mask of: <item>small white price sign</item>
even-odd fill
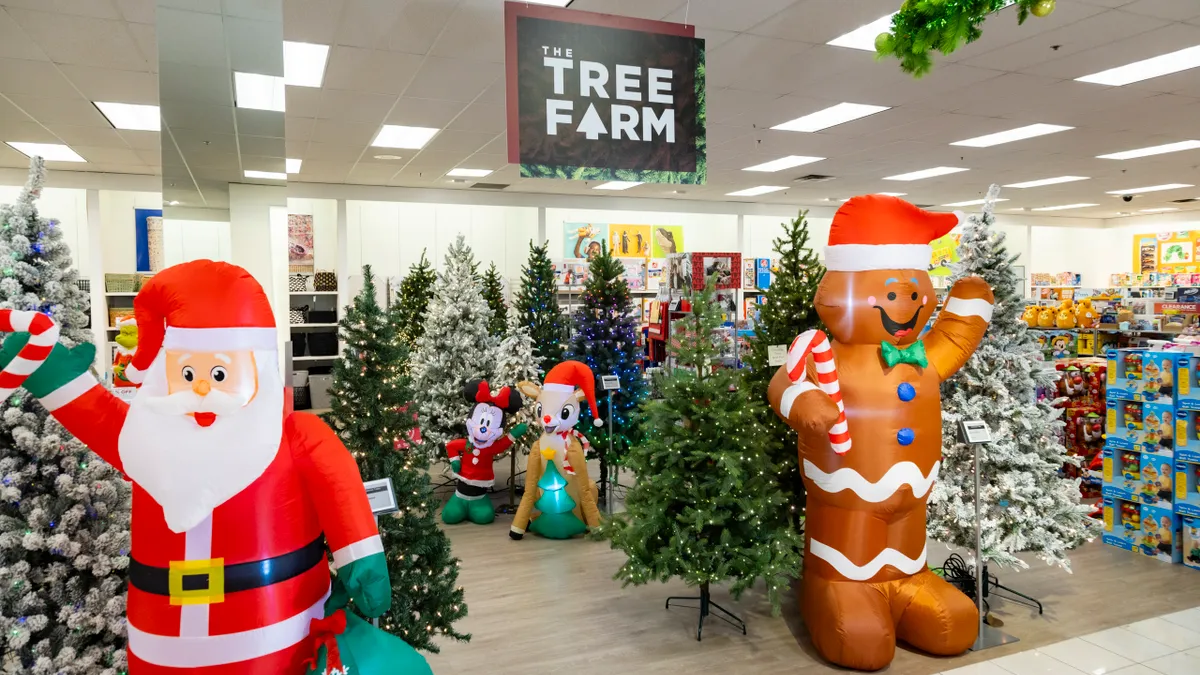
[[[779,366],[784,365],[787,361],[787,345],[770,345],[767,347],[768,357],[768,366]]]
[[[981,444],[990,443],[992,439],[991,433],[989,428],[985,422],[980,420],[965,420],[960,422],[960,433],[964,441],[969,444]]]
[[[620,390],[620,386],[619,377],[615,375],[601,375],[601,388],[605,391],[615,391]]]
[[[363,482],[372,511],[375,516],[396,512],[398,508],[391,477]]]

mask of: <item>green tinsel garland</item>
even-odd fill
[[[899,12],[893,16],[891,33],[880,33],[875,42],[878,59],[894,56],[900,60],[902,70],[920,78],[932,68],[931,52],[936,50],[944,54],[950,54],[963,44],[973,42],[981,36],[980,24],[991,14],[1013,4],[1018,4],[1018,23],[1023,24],[1030,14],[1041,17],[1047,16],[1054,10],[1055,0],[906,0]]]

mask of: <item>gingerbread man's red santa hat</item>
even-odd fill
[[[933,254],[930,242],[948,233],[957,225],[965,220],[963,212],[939,213],[926,211],[898,197],[878,195],[852,197],[839,208],[833,219],[825,255],[825,266],[829,271],[850,272],[885,269],[928,269]]]
[[[245,270],[229,263],[206,260],[197,260],[169,267],[151,278],[135,297],[134,307],[139,336],[138,348],[125,372],[128,381],[141,384],[161,349],[205,351],[274,351],[278,350],[274,314],[262,286]]]
[[[603,422],[599,415],[595,395],[595,377],[592,370],[584,363],[577,361],[564,361],[551,368],[543,380],[543,390],[562,392],[572,392],[576,389],[582,390],[589,405],[595,426],[601,426]]]

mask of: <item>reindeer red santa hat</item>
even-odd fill
[[[570,392],[576,389],[582,390],[588,402],[595,426],[600,426],[604,423],[599,415],[595,395],[595,377],[592,371],[586,364],[576,361],[565,361],[554,366],[547,374],[543,383],[543,389],[554,391]]]
[[[828,270],[838,272],[852,272],[883,269],[928,269],[932,255],[931,241],[945,235],[966,218],[962,212],[944,213],[929,212],[897,197],[882,195],[867,195],[852,198],[840,207],[833,219],[825,255],[825,265]]]
[[[259,283],[244,269],[227,263],[210,261],[205,266],[181,265],[171,267],[155,275],[135,298],[134,305],[139,334],[138,348],[126,372],[127,380],[141,384],[161,349],[205,351],[231,350],[274,351],[278,349],[274,315],[266,295]]]

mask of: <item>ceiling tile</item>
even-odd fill
[[[307,147],[304,158],[306,162],[310,160],[324,162],[334,162],[351,163],[356,161],[363,153],[363,146],[354,146],[346,144],[310,142]]]
[[[283,0],[283,20],[285,40],[329,45],[334,43],[344,3],[340,0]]]
[[[111,125],[92,103],[77,97],[69,99],[44,98],[21,95],[9,96],[10,101],[40,123],[47,125],[62,124],[66,125],[100,127],[110,129]]]
[[[267,137],[273,137],[281,140],[285,137],[286,125],[284,114],[274,111],[234,108],[234,115],[239,134],[244,134]]]
[[[151,151],[156,155],[160,154],[161,144],[160,136],[159,132],[143,131],[119,130],[118,132],[125,141],[128,146],[137,150]]]
[[[461,101],[465,102],[473,100],[492,84],[504,77],[504,69],[502,64],[460,59],[427,57],[405,92],[408,97]]]
[[[421,64],[421,56],[380,50],[365,49],[338,45],[331,49],[324,86],[333,89],[392,94],[398,94],[410,83]]]
[[[323,95],[323,89],[303,87],[287,86],[285,90],[285,106],[287,115],[291,116],[315,118],[320,114]]]
[[[82,64],[127,70],[146,71],[150,65],[139,51],[125,22],[118,20],[109,20],[32,11],[10,7],[7,12],[56,64]]]
[[[352,122],[376,124],[382,123],[396,101],[396,96],[389,94],[382,94],[324,89],[322,95],[317,117],[324,119],[333,119],[345,122]]]
[[[66,65],[59,67],[62,73],[86,99],[93,101],[106,101],[155,105],[159,103],[158,88],[158,76],[153,73],[96,68],[82,65]]]
[[[1166,24],[1163,20],[1107,10],[1029,37],[982,53],[974,49],[957,58],[964,64],[1007,71],[1030,69],[1034,74],[1049,75],[1048,68],[1071,56],[1097,49],[1102,49],[1125,38],[1159,28]],[[1101,69],[1101,67],[1074,75],[1071,78]],[[1094,7],[1081,7],[1084,12],[1095,11]]]
[[[426,146],[426,150],[433,153],[456,153],[469,154],[477,152],[495,139],[496,133],[479,133],[467,131],[458,131],[446,130],[437,134]]]
[[[894,0],[857,0],[853,2],[842,0],[804,0],[793,4],[779,13],[749,28],[747,32],[759,36],[823,44],[858,27],[865,25],[896,11],[897,7]]]
[[[1178,21],[1200,18],[1200,4],[1192,0],[1137,0],[1121,7],[1121,11]]]
[[[37,96],[56,98],[67,98],[78,96],[78,92],[72,87],[70,83],[51,62],[10,59],[0,59],[0,95],[16,95],[27,94]]]
[[[286,133],[286,138],[289,142],[296,140],[307,142],[311,139],[312,132],[315,122],[315,118],[301,117],[295,117],[289,114],[285,119]]]
[[[80,155],[85,157],[90,162],[101,164],[140,165],[144,162],[136,152],[128,148],[106,147],[72,146]]]
[[[128,22],[154,25],[156,20],[155,0],[116,0],[116,3],[122,17]]]
[[[453,130],[461,130],[485,133],[493,137],[497,134],[504,132],[507,126],[505,103],[483,102],[478,101],[461,112],[447,128]]]
[[[365,146],[372,140],[379,129],[381,125],[374,125],[345,123],[332,120],[318,119],[315,124],[312,138],[313,142],[343,144],[360,148]]]
[[[686,0],[575,0],[571,5],[572,9],[626,16],[645,19],[660,20],[686,4]]]
[[[792,77],[797,70],[796,64],[808,61],[805,53],[814,48],[810,44],[766,38],[747,34],[743,34],[710,51],[707,59],[706,86],[718,88],[729,87],[753,91],[786,94],[795,90]]]
[[[757,0],[753,2],[732,2],[728,0],[690,0],[663,18],[667,21],[740,32],[748,30],[754,26],[775,16],[796,2],[796,0]]]
[[[48,13],[105,19],[121,19],[122,17],[110,0],[5,0],[4,5],[10,8],[21,8],[41,11]]]
[[[473,59],[503,64],[505,59],[505,34],[503,28],[503,4],[488,0],[463,0],[445,24],[429,55],[453,58],[468,55]]]
[[[0,131],[3,135],[0,142],[12,141],[46,143],[59,143],[64,142],[42,125],[30,121],[7,124]]]
[[[9,15],[0,8],[0,58],[26,59],[33,60],[49,60],[46,55]]]

